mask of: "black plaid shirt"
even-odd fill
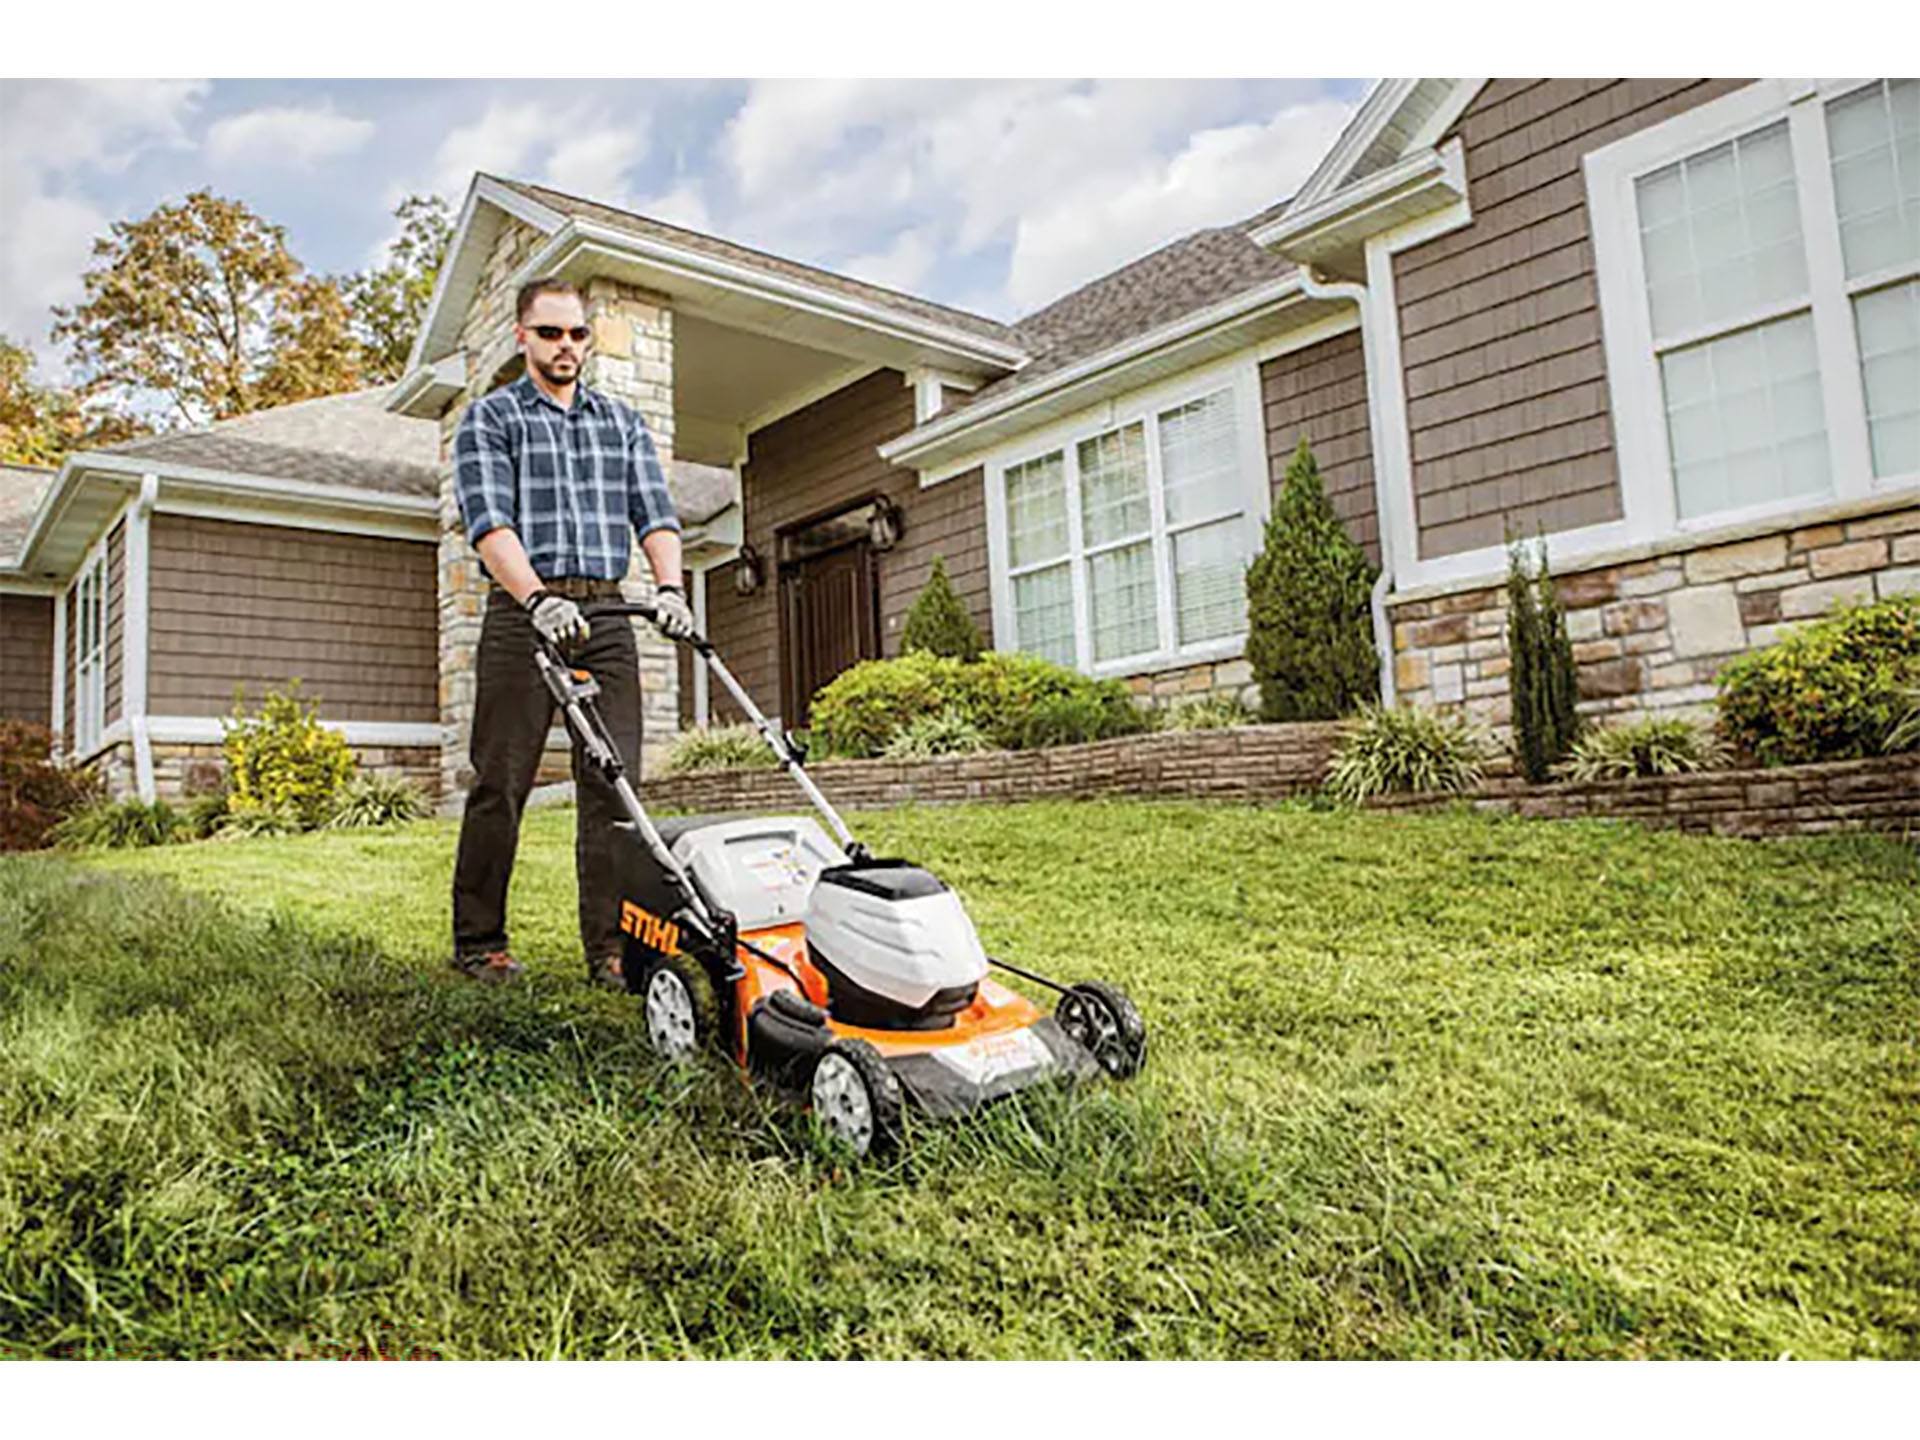
[[[564,410],[526,376],[473,402],[460,422],[454,444],[456,494],[470,544],[497,527],[515,530],[537,574],[546,580],[574,577],[615,580],[625,578],[631,547],[629,529],[643,537],[657,528],[680,529],[653,440],[643,419],[629,407],[579,383],[571,410]]]

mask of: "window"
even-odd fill
[[[1920,80],[1820,85],[1762,82],[1592,153],[1586,163],[1628,518],[1642,532],[1801,508],[1815,501],[1864,495],[1886,482],[1920,484]]]
[[[1266,485],[1264,465],[1249,465],[1236,388],[1230,384],[1172,406],[1161,406],[1007,466],[1001,473],[1009,618],[1016,648],[1086,670],[1113,669],[1221,652],[1237,644],[1245,629],[1244,574]]]
[[[103,555],[93,560],[83,571],[74,591],[75,715],[75,749],[82,757],[98,748],[104,728],[107,616],[106,568]]]

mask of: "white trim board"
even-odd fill
[[[349,744],[367,747],[407,747],[438,748],[442,745],[443,727],[437,722],[338,721],[322,718],[319,723],[341,734]],[[153,743],[184,744],[221,744],[226,732],[220,716],[155,715],[146,719]]]

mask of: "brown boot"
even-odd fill
[[[588,957],[588,983],[607,989],[621,991],[626,989],[624,977],[622,956],[616,953],[597,957]]]
[[[469,978],[485,983],[504,983],[518,979],[523,973],[523,968],[505,949],[455,956],[451,962],[452,968]]]

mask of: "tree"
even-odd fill
[[[344,279],[341,285],[351,309],[353,333],[362,350],[362,366],[370,381],[391,381],[400,378],[428,306],[454,228],[448,205],[442,197],[410,195],[392,213],[402,224],[401,234],[389,245],[387,264]]]
[[[945,570],[943,556],[935,555],[929,580],[907,613],[902,642],[902,653],[924,652],[970,662],[978,658],[984,646],[980,634],[964,604],[953,587]]]
[[[1570,640],[1548,567],[1544,539],[1539,543],[1537,576],[1529,576],[1520,540],[1509,536],[1508,605],[1508,645],[1511,665],[1512,719],[1518,756],[1527,779],[1536,784],[1547,779],[1553,765],[1565,757],[1578,737],[1577,681]]]
[[[184,423],[199,424],[290,401],[354,389],[362,384],[358,349],[347,336],[345,304],[329,302],[322,292],[338,283],[304,277],[304,268],[287,248],[284,232],[243,205],[200,189],[178,204],[163,204],[141,220],[115,222],[94,244],[95,264],[82,275],[86,298],[75,307],[57,309],[53,337],[70,341],[76,366],[86,375],[86,394],[110,390],[123,397],[156,396]]]
[[[145,432],[146,427],[132,417],[90,407],[68,389],[38,385],[30,378],[35,356],[0,333],[0,463],[57,467],[66,454],[74,450],[111,444]]]
[[[1265,531],[1264,546],[1246,573],[1249,630],[1246,653],[1260,687],[1262,718],[1280,721],[1336,719],[1378,695],[1378,660],[1371,629],[1371,587],[1377,572],[1334,514],[1307,440],[1303,436],[1287,469]]]

